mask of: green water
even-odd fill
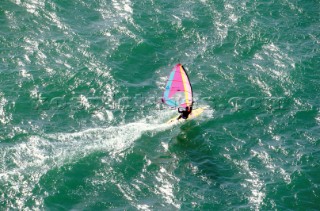
[[[201,0],[197,1],[105,0],[2,0],[0,4],[0,210],[292,210],[320,210],[320,139],[319,81],[320,55],[320,2],[315,0],[243,1],[228,0],[220,1]],[[178,112],[159,104],[169,71],[180,61],[187,69],[193,88],[195,99],[195,107],[207,106],[206,112],[197,119],[173,126],[163,124]]]

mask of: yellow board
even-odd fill
[[[171,119],[166,123],[169,124],[180,122],[183,122],[188,120],[193,119],[200,115],[200,114],[204,112],[204,108],[199,108],[194,110],[190,113],[192,114],[189,114],[188,119],[184,119],[180,118],[178,121],[177,118],[181,115],[178,115],[175,117]]]

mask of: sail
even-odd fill
[[[177,64],[172,70],[170,73],[163,95],[162,101],[166,104],[171,107],[183,107],[192,106],[193,100],[192,92],[192,88],[187,74],[184,68],[181,64]]]

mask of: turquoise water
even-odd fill
[[[0,210],[254,210],[320,210],[320,188],[320,112],[319,108],[320,28],[320,2],[315,0],[243,1],[228,0],[220,1],[202,0],[198,1],[100,0],[1,0],[0,8]],[[178,125],[170,126],[163,123],[178,113],[159,104],[168,73],[175,64],[180,62],[187,68],[195,96],[195,107],[207,106],[206,112],[197,119]]]

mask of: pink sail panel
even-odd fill
[[[192,106],[193,100],[192,92],[192,88],[188,77],[185,70],[181,64],[177,64],[172,70],[170,73],[166,86],[163,96],[163,102],[170,106],[171,107],[183,107]]]

